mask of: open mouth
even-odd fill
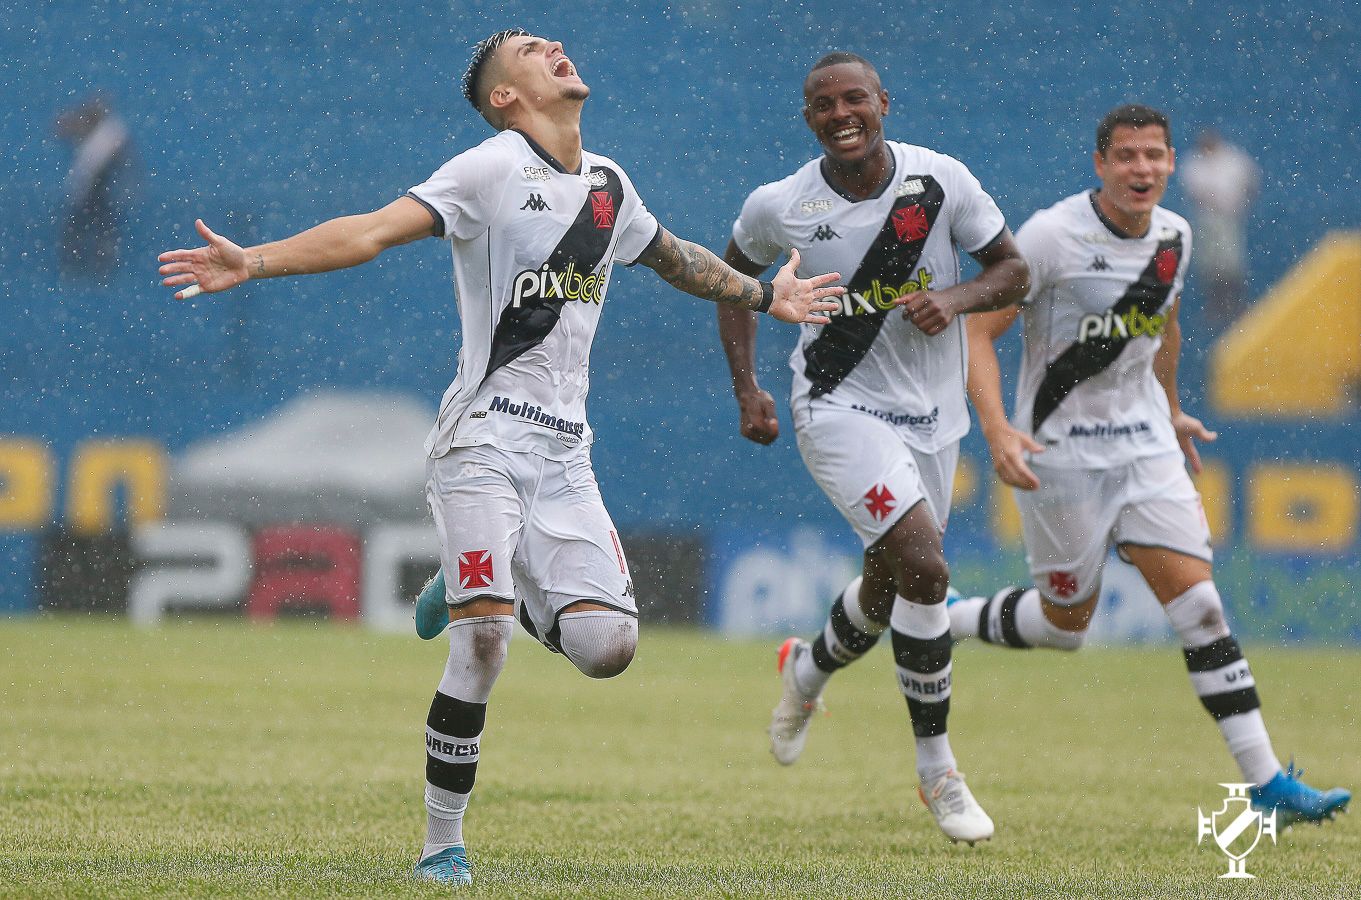
[[[1144,184],[1134,184],[1130,186],[1130,191],[1138,196],[1144,196],[1151,192],[1154,187],[1150,184]]]
[[[561,78],[577,76],[576,70],[569,58],[561,55],[554,63],[551,70],[553,76]]]
[[[855,125],[836,129],[830,132],[830,136],[833,144],[839,147],[848,147],[857,143],[864,131],[863,127]]]

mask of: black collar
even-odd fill
[[[891,148],[886,146],[889,156],[890,165],[887,176],[877,190],[868,197],[860,198],[843,191],[832,178],[829,161],[825,155],[821,158],[820,171],[827,185],[840,196],[850,202],[855,203],[879,198],[893,182],[896,174],[896,157]]]
[[[549,153],[529,135],[518,129],[511,129],[521,136],[535,153],[559,173],[575,175],[580,174],[580,166],[577,172],[569,172],[564,165]]]
[[[1100,189],[1096,189],[1089,192],[1089,201],[1094,212],[1103,225],[1115,236],[1122,239],[1140,239],[1146,237],[1148,232],[1138,235],[1133,235],[1123,230],[1109,218],[1102,211],[1096,199]]]

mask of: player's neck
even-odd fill
[[[877,196],[893,173],[893,159],[887,146],[881,143],[878,152],[856,161],[839,161],[829,155],[824,155],[824,172],[834,186],[843,193],[861,199]]]
[[[1117,208],[1102,191],[1097,191],[1094,198],[1098,210],[1109,226],[1122,233],[1125,238],[1140,238],[1147,235],[1151,226],[1152,212],[1142,213],[1127,213]]]
[[[528,136],[545,152],[551,155],[567,173],[580,172],[583,151],[580,127],[580,104],[576,104],[570,109],[564,110],[555,116],[543,111],[530,111],[511,122],[510,127]]]

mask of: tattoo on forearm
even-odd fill
[[[762,293],[759,283],[733,270],[711,252],[704,248],[666,233],[642,262],[652,268],[666,281],[681,290],[716,302],[729,303],[755,310],[761,301]]]
[[[256,273],[261,276],[265,275],[265,265],[262,253],[257,253],[255,261],[256,265]]]

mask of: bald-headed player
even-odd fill
[[[418,878],[453,884],[472,883],[461,827],[476,771],[488,700],[504,661],[515,618],[591,678],[620,674],[634,657],[638,617],[623,549],[596,485],[589,453],[592,434],[585,417],[589,354],[614,264],[648,266],[677,288],[696,296],[793,323],[821,323],[843,289],[829,286],[839,275],[799,279],[797,254],[769,283],[738,273],[700,246],[678,239],[657,223],[618,164],[582,148],[580,118],[589,90],[560,44],[513,28],[478,43],[462,82],[466,97],[497,132],[382,209],[329,221],[281,241],[243,249],[196,222],[208,246],[161,254],[164,285],[185,287],[176,297],[227,290],[251,279],[323,272],[360,264],[395,246],[431,236],[450,240],[463,341],[456,378],[445,394],[425,448],[428,458],[427,498],[439,536],[447,590],[435,603],[450,618],[448,662],[428,714],[425,732],[427,836],[415,873]],[[544,746],[544,764],[555,765],[552,746]]]
[[[990,838],[994,827],[959,774],[946,732],[951,680],[951,645],[945,601],[948,577],[942,546],[960,440],[969,424],[965,400],[965,344],[960,314],[1014,304],[1026,291],[1027,271],[999,209],[962,162],[925,148],[886,140],[882,126],[890,101],[872,64],[853,53],[831,53],[815,63],[805,82],[803,116],[824,151],[787,178],[760,187],[746,200],[725,257],[736,270],[759,276],[786,251],[808,271],[833,269],[846,273],[847,294],[827,324],[807,323],[793,354],[793,419],[798,446],[811,475],[862,539],[864,570],[834,601],[825,628],[812,642],[790,637],[778,653],[783,692],[770,726],[771,750],[780,764],[792,764],[803,750],[810,718],[832,673],[866,653],[885,630],[891,630],[898,682],[910,712],[922,797],[949,838],[971,842]],[[746,309],[719,311],[719,330],[726,349],[745,437],[765,445],[780,433],[771,396],[759,386],[753,366],[757,318]],[[975,278],[961,282],[957,247],[972,255],[983,267]]]

